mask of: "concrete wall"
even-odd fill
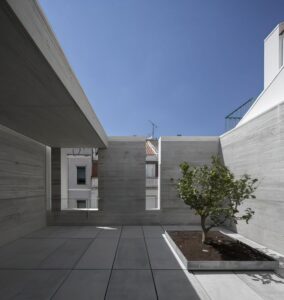
[[[145,175],[145,161],[146,157],[145,148],[145,139],[137,137],[120,137],[109,139],[109,145],[108,149],[99,151],[99,157],[98,168],[99,180],[98,184],[99,188],[99,197],[100,199],[99,208],[105,211],[117,213],[133,213],[145,211],[145,186],[146,182]]]
[[[108,149],[100,150],[99,155],[98,176],[99,174],[99,211],[96,212],[92,211],[85,212],[81,211],[72,212],[68,211],[61,211],[60,215],[56,214],[49,214],[49,224],[96,224],[100,225],[131,224],[194,224],[199,223],[199,219],[193,215],[187,206],[178,198],[176,190],[176,181],[180,176],[179,167],[179,163],[186,161],[196,164],[202,164],[210,162],[211,156],[219,153],[219,137],[183,137],[161,138],[160,157],[161,155],[160,166],[161,181],[160,179],[161,199],[160,210],[146,210],[146,189],[145,166],[146,155],[145,148],[145,139],[137,137],[110,138]]]
[[[45,174],[46,170],[45,166],[46,158],[46,147],[36,142],[0,125],[0,231],[1,235],[0,242],[0,246],[8,242],[42,227],[46,225],[46,178]]]
[[[284,253],[284,237],[283,233],[284,223],[284,127],[284,104],[281,104],[243,125],[225,134],[221,138],[221,143],[224,161],[227,166],[238,176],[247,173],[259,179],[259,186],[256,194],[257,198],[249,200],[243,207],[243,210],[248,206],[255,210],[255,215],[248,226],[243,221],[236,227],[237,231],[251,239],[278,251]]]
[[[185,161],[195,165],[202,165],[211,162],[211,155],[218,155],[219,151],[219,137],[161,137],[159,141],[159,147],[160,151],[159,160],[159,198],[161,210],[170,215],[172,212],[177,221],[180,219],[186,222],[186,217],[189,223],[195,223],[200,221],[179,198],[176,189],[177,181],[181,175],[179,167],[180,163]]]

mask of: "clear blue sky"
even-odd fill
[[[263,41],[266,36],[279,22],[284,21],[284,0],[276,0],[153,0],[40,0],[41,5],[70,63],[86,94],[108,135],[146,135],[152,131],[147,120],[152,120],[159,125],[156,135],[218,135],[224,132],[224,116],[248,99],[259,94],[263,86]]]

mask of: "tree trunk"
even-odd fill
[[[201,217],[202,236],[202,243],[205,244],[206,244],[207,240],[207,236],[208,230],[206,227],[206,218],[208,217],[202,216]]]

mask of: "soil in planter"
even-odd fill
[[[202,233],[199,231],[169,231],[167,232],[186,258],[190,261],[273,261],[273,259],[268,256],[263,254],[256,250],[243,243],[229,237],[223,234],[218,231],[210,231],[208,234],[208,243],[203,245],[201,240],[202,238]]]

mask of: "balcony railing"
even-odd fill
[[[255,98],[251,98],[248,100],[232,112],[225,117],[225,129],[226,131],[230,130],[235,127],[238,123],[243,117],[249,109],[254,102]]]

